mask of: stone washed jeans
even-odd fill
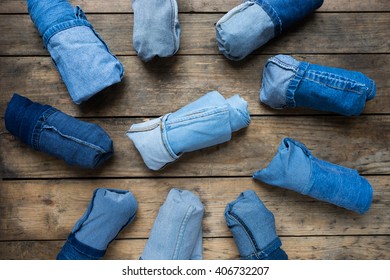
[[[69,164],[87,168],[95,168],[112,156],[113,152],[113,142],[107,133],[99,126],[95,124],[85,122],[72,117],[48,105],[44,105],[37,103],[15,93],[7,106],[5,117],[5,122],[6,128],[9,132],[34,149],[62,159]]]
[[[376,85],[374,81],[363,74],[359,72],[308,63],[309,62],[300,62],[290,56],[284,55],[278,55],[269,59],[265,65],[263,71],[262,86],[260,92],[260,101],[273,108],[278,109],[293,107],[304,107],[323,111],[332,112],[347,116],[357,116],[362,112],[367,101],[373,99],[376,93]]]
[[[120,62],[110,51],[107,45],[95,30],[87,19],[80,7],[73,8],[67,0],[27,0],[27,4],[31,19],[35,24],[51,57],[63,80],[73,101],[77,104],[87,100],[105,88],[121,81],[124,74],[123,66]]]
[[[250,122],[250,117],[247,106],[247,102],[238,95],[236,95],[226,100],[219,92],[213,91],[173,113],[167,114],[159,118],[132,125],[127,133],[128,137],[133,141],[135,146],[141,155],[146,165],[153,170],[159,170],[167,164],[176,160],[184,153],[193,151],[208,147],[229,141],[232,133],[248,126]]]

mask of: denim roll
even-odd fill
[[[153,170],[159,170],[167,164],[176,160],[184,153],[193,151],[208,147],[229,141],[232,133],[248,126],[250,122],[250,117],[247,102],[237,94],[226,100],[218,91],[213,91],[173,113],[169,113],[159,118],[132,125],[127,133],[128,137],[133,141],[135,146],[141,155],[146,165]]]
[[[123,190],[99,188],[94,191],[93,196],[84,215],[76,223],[68,237],[66,242],[57,256],[57,260],[96,260],[103,257],[110,243],[114,240],[121,230],[133,221],[138,207],[137,201],[131,192]]]
[[[202,259],[202,221],[204,209],[203,205],[198,197],[190,191],[175,189],[171,189],[164,203],[161,207],[159,211],[152,229],[150,235],[140,259],[145,260],[198,260]]]
[[[253,176],[254,178],[270,185],[282,187],[314,198],[323,201],[354,211],[360,214],[367,212],[371,205],[373,194],[373,189],[369,182],[355,170],[337,165],[315,158],[307,148],[301,143],[295,140],[285,137],[282,141],[277,153],[268,166],[264,169],[257,171]]]
[[[132,0],[132,6],[134,13],[133,44],[138,56],[142,60],[146,62],[156,57],[169,57],[174,55],[178,51],[180,44],[180,37],[181,29],[178,17],[178,6],[176,0]]]
[[[231,10],[218,21],[216,25],[216,37],[219,49],[229,60],[242,60],[253,51],[267,43],[268,41],[277,36],[283,31],[313,12],[323,4],[323,0],[247,0]]]
[[[246,260],[287,260],[288,257],[284,250],[281,249],[282,243],[276,232],[274,215],[268,210],[259,198],[254,191],[248,190],[249,191],[242,192],[237,199],[226,206],[225,213],[225,217],[227,225],[232,233],[240,254],[241,259]]]
[[[6,129],[13,135],[17,137],[24,143],[36,150],[41,151],[64,160],[69,164],[87,168],[95,168],[113,155],[113,143],[110,137],[100,126],[82,121],[74,118],[48,105],[41,105],[15,93],[7,106],[5,117],[5,121]]]
[[[62,78],[73,101],[77,104],[87,100],[105,88],[121,81],[124,73],[123,65],[120,62],[110,51],[106,44],[89,22],[80,7],[73,8],[66,0],[27,0],[28,9],[31,18],[43,39],[44,44],[50,54],[52,59]]]
[[[291,56],[283,55],[278,55],[269,59],[264,67],[262,81],[262,86],[260,92],[260,101],[275,109],[280,109],[290,107],[304,107],[322,111],[331,112],[347,116],[355,116],[360,115],[364,108],[366,101],[373,99],[376,93],[376,85],[374,81],[361,73],[338,68],[318,65],[298,61]]]

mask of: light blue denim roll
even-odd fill
[[[171,189],[164,203],[161,207],[159,211],[152,229],[150,235],[140,259],[147,260],[198,260],[202,259],[202,221],[204,208],[199,198],[191,192],[186,190]]]
[[[219,49],[228,59],[235,60],[241,60],[255,50],[263,45],[286,29],[290,27],[317,9],[323,4],[323,0],[247,0],[231,10],[218,21],[216,25],[216,37]]]
[[[5,122],[6,128],[9,132],[34,149],[62,159],[69,164],[87,168],[96,168],[112,156],[113,152],[113,143],[109,135],[98,125],[82,121],[72,117],[48,105],[43,105],[32,101],[25,97],[14,94],[7,106],[5,117]]]
[[[138,206],[137,201],[131,192],[123,190],[99,188],[94,191],[93,196],[84,215],[76,223],[68,237],[66,242],[56,258],[59,260],[96,260],[103,257],[109,245],[124,228],[134,220]]]
[[[242,192],[237,199],[226,206],[225,213],[225,217],[227,225],[232,233],[240,254],[241,259],[246,260],[287,260],[288,258],[287,254],[280,248],[282,244],[281,241],[276,232],[274,215],[268,210],[254,191],[248,190],[249,191]]]
[[[216,91],[212,91],[195,101],[189,104],[175,112],[167,114],[159,118],[137,124],[132,125],[127,133],[128,136],[133,142],[148,167],[153,170],[159,170],[167,164],[176,160],[184,153],[193,151],[208,147],[229,141],[232,133],[248,126],[250,122],[250,117],[247,102],[238,95],[236,95],[226,100],[221,94]]]
[[[88,21],[80,7],[73,8],[66,0],[27,0],[28,9],[31,18],[37,27],[40,34],[43,38],[44,44],[48,51],[64,82],[73,101],[78,104],[89,99],[97,93],[110,86],[121,81],[124,73],[123,65],[120,62],[110,51],[106,44]]]
[[[335,68],[301,62],[290,56],[284,55],[278,55],[269,59],[264,67],[262,81],[262,86],[260,92],[260,101],[275,109],[280,109],[290,107],[304,107],[323,111],[332,112],[347,116],[355,116],[360,115],[364,108],[367,101],[373,99],[376,93],[376,85],[374,81],[363,74],[359,72],[351,71],[339,68]]]
[[[253,176],[254,178],[270,185],[277,186],[298,192],[329,203],[363,214],[368,211],[372,202],[373,193],[373,189],[369,182],[355,170],[337,165],[315,158],[307,148],[301,143],[295,140],[285,137],[282,141],[277,153],[268,166],[264,169],[257,171]]]
[[[138,56],[145,62],[157,57],[169,57],[174,55],[178,51],[180,44],[180,37],[181,29],[178,17],[178,8],[176,0],[132,0],[132,6],[134,13],[133,44]]]

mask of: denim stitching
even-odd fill
[[[84,26],[88,27],[92,29],[92,25],[86,20],[82,19],[76,19],[70,21],[64,22],[53,26],[48,29],[43,36],[43,38],[44,44],[46,48],[51,38],[58,33],[63,31],[69,29],[79,26]]]
[[[264,259],[269,256],[275,251],[279,248],[280,248],[282,244],[280,240],[280,238],[276,237],[267,247],[260,252],[256,252],[251,254],[247,256],[242,258],[246,260],[251,259],[254,257],[259,260]]]
[[[177,240],[172,258],[172,259],[176,259],[179,252],[180,246],[183,240],[184,234],[184,232],[188,224],[188,220],[189,220],[191,214],[194,212],[195,208],[194,206],[190,205],[189,206],[185,215],[180,226],[179,232],[177,238]]]
[[[270,5],[268,1],[264,0],[254,0],[254,2],[260,6],[268,15],[271,19],[274,24],[274,30],[275,36],[279,35],[282,31],[282,22],[278,14],[274,8]]]
[[[165,127],[166,125],[166,120],[170,114],[171,113],[167,114],[161,119],[160,124],[161,139],[164,147],[173,160],[177,160],[181,155],[182,154],[177,155],[175,154],[169,144],[167,135],[167,131]]]
[[[291,70],[295,72],[297,72],[298,68],[297,66],[289,64],[275,57],[270,57],[272,58],[268,59],[268,63],[267,64],[270,62],[273,62],[279,66],[286,69],[287,70]]]
[[[310,64],[306,62],[301,62],[298,67],[296,72],[294,76],[291,80],[288,86],[286,94],[286,105],[289,107],[296,107],[295,98],[294,99],[295,92],[303,78],[306,71]]]
[[[100,147],[91,143],[89,143],[87,142],[72,136],[64,134],[55,127],[54,126],[44,125],[42,128],[43,131],[43,129],[52,130],[59,134],[61,136],[67,139],[69,139],[77,143],[91,148],[99,152],[103,153],[107,153],[107,151],[106,151]]]
[[[42,128],[44,124],[51,115],[57,112],[59,112],[58,110],[52,107],[49,107],[46,111],[42,113],[42,114],[39,118],[33,130],[33,132],[31,138],[31,143],[32,147],[36,150],[40,150],[39,143],[40,136],[41,134]]]
[[[204,109],[204,112],[197,113],[195,112],[192,114],[187,115],[183,117],[169,121],[166,122],[166,125],[170,125],[177,124],[182,122],[189,121],[195,119],[207,117],[213,115],[217,115],[222,114],[228,112],[228,110],[227,106],[223,106],[221,107],[217,107],[208,109]]]
[[[173,0],[170,0],[171,9],[170,13],[171,11],[171,25],[172,37],[174,48],[174,52],[175,52],[177,48],[176,43],[175,36],[176,38],[175,31],[175,10],[173,2]]]
[[[256,252],[254,253],[257,257],[258,255],[258,251],[260,251],[260,250],[252,234],[249,229],[243,221],[236,215],[231,212],[227,212],[227,215],[238,223],[242,228],[249,238],[252,245]]]

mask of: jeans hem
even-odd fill
[[[296,107],[295,94],[296,91],[305,74],[306,71],[310,64],[306,62],[301,62],[298,67],[296,74],[292,80],[290,82],[287,89],[286,96],[286,103],[287,107]]]
[[[267,247],[261,250],[257,250],[257,251],[247,256],[243,257],[240,258],[243,260],[251,260],[256,259],[258,260],[267,259],[271,254],[282,246],[282,243],[279,237],[276,237]]]
[[[274,25],[274,35],[276,36],[282,33],[282,22],[277,12],[276,11],[268,1],[264,0],[254,0],[254,2],[262,8],[268,15],[271,19]]]

